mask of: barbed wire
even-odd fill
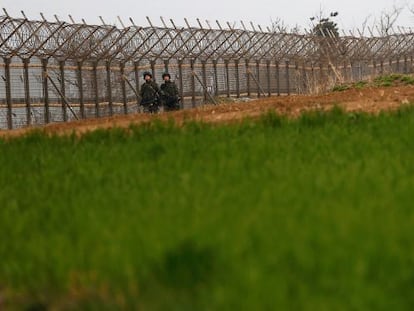
[[[402,32],[382,37],[378,36],[355,36],[351,35],[338,37],[330,36],[321,37],[309,32],[302,34],[283,33],[261,28],[250,30],[243,25],[244,29],[235,29],[228,23],[224,28],[217,21],[218,29],[212,28],[210,24],[204,25],[198,20],[198,27],[193,27],[186,21],[187,27],[178,28],[171,19],[172,27],[168,27],[162,18],[164,27],[153,26],[149,19],[150,26],[144,27],[134,25],[122,28],[106,25],[89,25],[85,23],[69,23],[57,19],[53,22],[46,20],[42,14],[42,20],[36,21],[25,18],[14,18],[4,14],[0,19],[0,54],[3,58],[15,56],[22,58],[30,58],[34,56],[41,58],[54,58],[59,60],[136,62],[141,60],[176,59],[195,59],[203,61],[214,59],[264,59],[319,61],[322,55],[328,55],[337,59],[384,59],[398,55],[411,55],[414,51],[414,33],[409,29],[400,29]]]

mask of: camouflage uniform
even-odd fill
[[[141,101],[141,105],[145,106],[150,104],[157,103],[158,105],[159,95],[159,88],[157,84],[153,81],[148,81],[143,84],[142,85],[140,91]]]
[[[177,87],[175,83],[169,80],[161,84],[161,91],[163,103],[167,111],[168,110],[179,110],[180,107],[179,102],[179,92]]]

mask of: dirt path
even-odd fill
[[[414,86],[396,86],[398,87],[374,88],[367,88],[360,90],[353,89],[341,92],[337,92],[320,95],[298,95],[266,98],[244,103],[223,104],[216,106],[206,106],[195,109],[161,114],[156,116],[140,114],[117,116],[109,118],[91,119],[73,122],[49,124],[41,128],[44,132],[52,134],[70,134],[74,132],[79,135],[90,131],[115,127],[127,127],[131,124],[138,124],[151,121],[155,118],[165,120],[172,118],[179,124],[186,120],[191,120],[215,123],[237,122],[247,117],[256,117],[270,110],[292,117],[300,115],[302,112],[314,109],[328,109],[335,105],[341,106],[348,111],[363,111],[371,113],[376,113],[383,110],[391,110],[414,102]],[[33,128],[0,131],[0,137],[14,137],[24,135],[33,130]]]

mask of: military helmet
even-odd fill
[[[150,76],[152,79],[152,73],[148,71],[145,71],[143,74],[144,80],[146,76]]]
[[[171,75],[167,72],[165,72],[164,74],[163,72],[162,79],[164,79],[167,75],[171,80]]]

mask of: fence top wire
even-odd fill
[[[187,27],[177,27],[171,19],[172,27],[168,27],[162,18],[163,27],[154,27],[149,19],[150,26],[143,27],[135,25],[131,19],[132,25],[127,27],[121,22],[123,28],[107,25],[89,25],[85,23],[63,22],[56,17],[56,21],[48,21],[42,15],[42,20],[28,20],[23,12],[23,18],[12,18],[4,9],[5,15],[0,16],[0,57],[7,58],[17,56],[23,59],[29,59],[34,56],[41,58],[53,58],[60,61],[70,60],[79,62],[88,61],[103,61],[132,62],[179,59],[190,59],[203,61],[223,59],[290,60],[309,62],[379,59],[412,55],[414,51],[414,33],[410,31],[379,37],[372,35],[368,37],[361,36],[321,37],[311,33],[301,34],[285,33],[259,29],[247,30],[243,24],[243,29],[233,29],[229,23],[225,29],[218,23],[219,28],[204,27],[198,19],[199,27],[192,27],[186,20]]]

